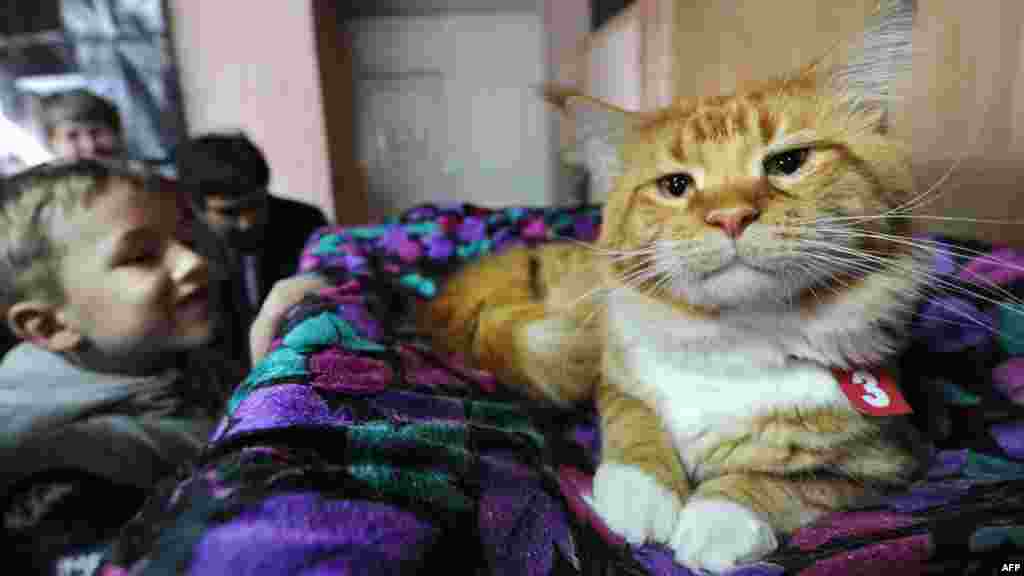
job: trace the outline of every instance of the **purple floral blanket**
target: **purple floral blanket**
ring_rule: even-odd
[[[560,412],[527,403],[486,374],[433,351],[406,321],[411,299],[432,297],[445,276],[462,263],[514,244],[593,238],[600,224],[599,207],[485,209],[468,205],[422,206],[378,227],[321,229],[308,242],[300,271],[319,271],[333,279],[333,286],[293,309],[271,353],[237,387],[219,427],[200,460],[161,487],[111,547],[98,574],[399,574],[440,573],[540,575],[609,574],[689,575],[661,545],[631,548],[605,530],[586,503],[600,447],[592,411]],[[902,385],[920,427],[932,437],[936,452],[926,479],[874,505],[828,516],[792,535],[772,557],[734,572],[741,575],[922,574],[992,574],[1003,564],[1024,558],[1024,320],[1016,303],[1024,292],[1024,252],[929,236],[936,247],[936,285],[920,308],[911,346],[901,358]],[[969,295],[961,289],[967,280],[988,288]]]

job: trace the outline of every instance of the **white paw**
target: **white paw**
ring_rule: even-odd
[[[649,541],[668,543],[672,537],[682,506],[678,496],[651,476],[634,466],[610,462],[600,464],[594,479],[592,505],[610,529],[632,544],[639,544]]]
[[[718,573],[738,565],[757,561],[777,548],[778,542],[771,526],[750,509],[737,503],[722,499],[691,499],[683,509],[670,545],[675,554],[676,561],[694,570],[705,570]]]

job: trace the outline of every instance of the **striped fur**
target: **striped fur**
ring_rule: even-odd
[[[671,547],[682,564],[713,571],[756,560],[775,549],[776,538],[828,512],[843,509],[910,482],[920,469],[921,455],[912,430],[901,418],[873,418],[858,413],[840,391],[829,369],[882,363],[898,350],[908,313],[919,290],[919,256],[886,234],[906,233],[903,221],[876,217],[913,199],[908,148],[888,136],[884,124],[884,83],[907,57],[910,7],[906,2],[890,1],[880,23],[861,42],[868,51],[846,67],[807,66],[792,75],[752,85],[730,95],[685,99],[652,114],[633,114],[565,89],[549,89],[548,100],[576,116],[581,131],[576,154],[609,190],[601,233],[594,245],[561,244],[517,249],[480,261],[455,275],[436,299],[420,309],[419,322],[440,347],[462,354],[533,397],[568,406],[594,398],[602,422],[602,462],[596,473],[593,504],[611,528],[632,542],[655,541]],[[687,185],[679,196],[665,180],[680,175]]]

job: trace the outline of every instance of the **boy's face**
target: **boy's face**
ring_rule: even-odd
[[[95,158],[108,158],[119,154],[121,147],[121,139],[118,133],[107,125],[91,122],[69,121],[57,122],[53,129],[50,139],[51,147],[55,155],[61,158],[72,159]]]
[[[100,352],[112,358],[131,358],[193,348],[208,342],[212,332],[208,293],[209,275],[206,260],[190,248],[191,223],[183,196],[172,191],[151,192],[140,190],[136,183],[116,178],[108,184],[108,191],[94,200],[90,207],[77,210],[64,223],[64,239],[69,248],[58,270],[66,298],[61,310],[67,322],[82,335]]]
[[[209,194],[205,196],[205,205],[202,209],[203,218],[210,228],[226,240],[231,247],[242,252],[256,252],[262,246],[267,218],[267,193],[261,189],[241,197],[233,197],[225,195]]]

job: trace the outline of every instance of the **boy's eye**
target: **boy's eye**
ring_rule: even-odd
[[[809,154],[809,149],[805,148],[799,148],[771,155],[764,160],[763,165],[765,173],[770,176],[788,176],[793,174],[799,170],[804,164]]]
[[[117,259],[118,264],[131,266],[146,265],[158,259],[160,255],[160,247],[156,244],[147,243],[134,246],[130,249],[123,252],[121,256]]]
[[[142,250],[130,254],[123,258],[121,262],[125,265],[136,265],[148,263],[156,257],[156,252],[153,250]]]
[[[676,173],[663,176],[656,180],[657,187],[660,194],[668,198],[677,199],[683,197],[690,189],[694,182],[693,178],[687,173]]]

